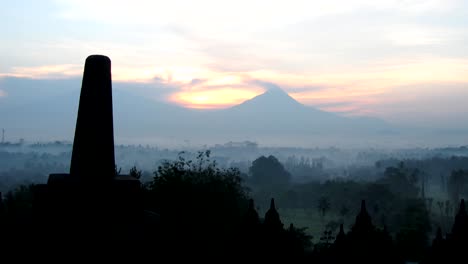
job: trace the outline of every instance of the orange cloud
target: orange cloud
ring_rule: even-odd
[[[375,110],[375,106],[387,100],[385,95],[396,94],[402,94],[400,98],[391,97],[400,100],[404,100],[403,96],[410,97],[404,87],[415,86],[425,83],[468,83],[468,60],[464,59],[439,58],[433,57],[408,59],[391,59],[359,66],[336,66],[336,68],[320,68],[291,71],[277,71],[269,69],[253,71],[226,71],[214,69],[200,65],[170,65],[166,67],[159,67],[143,66],[134,68],[127,65],[115,65],[112,69],[113,79],[118,81],[145,82],[154,82],[155,75],[163,83],[171,86],[169,101],[189,108],[223,108],[238,104],[259,94],[266,90],[251,80],[260,80],[276,84],[282,88],[294,98],[304,104],[318,107],[328,111],[343,111],[357,113],[368,113]],[[58,78],[82,75],[83,65],[63,64],[65,65],[49,65],[37,67],[15,67],[8,73],[0,74],[0,76],[10,76],[36,78]],[[435,92],[427,88],[421,88],[416,94]],[[336,103],[346,103],[346,107],[342,106],[338,107]]]

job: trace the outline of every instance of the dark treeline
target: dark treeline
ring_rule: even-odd
[[[283,148],[276,148],[260,147],[254,143],[249,141],[238,143],[229,142],[223,145],[218,145],[211,148],[212,156],[217,162],[219,166],[224,168],[237,167],[243,174],[247,175],[252,162],[262,155],[266,156],[273,155],[282,163],[291,176],[293,182],[302,183],[329,180],[339,178],[351,179],[357,181],[374,181],[382,176],[386,167],[395,166],[401,161],[413,168],[417,168],[426,173],[425,182],[428,191],[445,191],[451,172],[457,169],[467,169],[466,157],[468,153],[465,147],[440,149],[375,150],[371,149],[363,150],[347,150],[335,148],[315,149]],[[56,142],[28,144],[24,143],[0,145],[0,191],[6,192],[22,185],[34,183],[44,183],[50,173],[69,171],[72,144],[67,142],[55,141]],[[142,181],[150,181],[152,172],[166,160],[172,160],[176,159],[181,150],[138,145],[115,145],[116,165],[124,171],[129,171],[134,165],[143,171]],[[184,153],[188,158],[195,159],[198,151],[190,149]]]
[[[407,261],[429,261],[431,256],[448,248],[438,249],[438,245],[461,244],[454,237],[456,232],[464,232],[464,220],[453,220],[463,218],[464,208],[459,208],[459,200],[436,200],[431,192],[423,192],[424,161],[381,162],[375,167],[390,166],[383,169],[383,175],[372,181],[362,181],[341,178],[323,181],[293,182],[291,174],[275,156],[262,156],[253,161],[246,175],[235,168],[221,168],[208,152],[200,152],[193,160],[182,153],[177,159],[163,161],[143,186],[142,203],[146,214],[141,221],[143,236],[134,241],[135,245],[152,247],[157,252],[189,252],[200,257],[210,256],[216,252],[220,255],[255,256],[259,258],[284,257],[314,261],[311,263],[347,263],[352,260],[366,263],[400,263]],[[26,245],[34,241],[34,192],[35,184],[19,187],[5,194],[0,205],[1,229],[5,241]],[[448,178],[449,186],[451,181],[465,182],[464,158],[431,159],[444,164],[446,169],[454,169]],[[299,224],[301,216],[285,217],[282,212],[307,212],[305,218],[318,218],[319,227],[314,230]],[[465,198],[466,189],[460,188],[456,197],[452,188],[447,187],[445,197]],[[142,178],[143,172],[134,166],[128,173],[131,177]],[[313,170],[320,172],[320,164],[308,163]],[[431,246],[431,242],[435,237],[435,249]]]

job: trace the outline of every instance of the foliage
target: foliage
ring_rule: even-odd
[[[136,166],[134,166],[130,169],[129,174],[130,176],[136,178],[136,179],[140,179],[142,175],[142,171],[137,169]]]
[[[468,197],[468,170],[454,170],[451,174],[448,181],[448,192],[452,201],[456,204],[459,202],[462,197]]]
[[[166,161],[155,171],[153,180],[148,187],[147,207],[161,214],[164,221],[165,228],[175,238],[188,235],[185,239],[202,238],[206,240],[228,237],[227,232],[234,230],[245,210],[247,203],[247,191],[243,184],[238,169],[218,169],[216,162],[210,160],[210,151],[199,152],[196,161],[186,160],[181,152],[177,161]]]
[[[22,233],[27,232],[28,229],[32,220],[33,208],[33,191],[34,185],[22,185],[11,191],[6,194],[4,200],[5,220],[9,228],[8,232],[13,233]]]
[[[324,216],[325,218],[326,213],[330,210],[331,205],[329,199],[326,197],[321,197],[318,201],[317,205],[317,209],[318,209],[323,219]]]
[[[250,177],[251,175],[250,181],[253,185],[259,187],[259,186],[269,188],[278,189],[283,189],[290,184],[291,177],[289,172],[285,170],[283,166],[276,157],[270,155],[269,157],[262,156],[253,161],[252,165],[249,169]]]
[[[316,180],[323,181],[329,176],[324,170],[323,164],[324,162],[324,158],[318,159],[313,159],[302,157],[300,159],[295,156],[289,156],[284,162],[284,166],[287,171],[291,174],[295,181],[310,181],[311,179]]]
[[[420,260],[428,245],[428,235],[431,230],[431,225],[428,211],[425,206],[424,201],[418,199],[406,200],[406,207],[400,215],[398,219],[399,223],[399,230],[396,236],[397,245],[402,255],[406,257],[409,260]]]
[[[324,230],[320,238],[320,243],[316,246],[318,247],[322,250],[324,249],[328,249],[332,244],[335,238],[332,234],[333,232],[330,230]]]
[[[298,241],[302,248],[306,249],[307,248],[311,248],[312,246],[312,242],[313,236],[307,233],[307,227],[297,228],[292,225],[291,225],[287,231],[289,235],[294,239],[291,240],[296,241]]]
[[[417,197],[419,189],[416,185],[419,179],[421,171],[418,169],[411,169],[406,167],[402,161],[397,167],[389,167],[385,169],[384,176],[378,183],[387,184],[391,192],[400,197],[404,197],[413,198]]]
[[[342,218],[342,220],[348,215],[350,210],[349,209],[349,208],[344,205],[343,204],[339,212],[339,213]]]
[[[114,167],[114,172],[115,176],[117,176],[121,174],[122,168],[118,168],[116,164]]]

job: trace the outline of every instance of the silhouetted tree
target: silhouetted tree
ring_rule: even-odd
[[[330,210],[331,205],[329,199],[326,197],[321,197],[318,201],[317,205],[317,209],[318,209],[321,215],[322,219],[322,221],[328,211]]]
[[[142,175],[142,171],[137,169],[136,166],[134,166],[130,169],[129,174],[130,176],[136,178],[136,179],[140,179]]]
[[[231,242],[230,239],[240,223],[247,204],[247,192],[240,177],[240,172],[236,169],[219,169],[215,162],[210,160],[210,151],[198,153],[196,162],[186,159],[181,155],[177,161],[167,161],[162,164],[155,173],[155,177],[149,186],[149,200],[147,206],[154,211],[161,214],[167,245],[175,247],[184,241],[183,245],[187,245],[186,250],[197,251],[200,255],[216,249],[219,251],[228,248],[227,244]]]
[[[307,228],[308,227],[299,228],[293,227],[295,226],[291,223],[288,229],[288,234],[291,238],[291,240],[296,242],[296,246],[299,246],[302,252],[305,248],[309,248],[312,246],[312,242],[313,236],[309,234],[306,232]]]
[[[275,188],[285,188],[290,182],[291,175],[285,169],[282,164],[278,161],[276,157],[270,155],[269,157],[262,156],[252,162],[252,166],[248,169],[251,177],[250,180],[253,185],[258,187]]]
[[[444,202],[442,201],[437,201],[437,204],[439,208],[440,215],[441,217],[443,216],[443,212]]]
[[[467,194],[468,194],[468,171],[462,170],[454,170],[451,174],[448,181],[448,192],[452,201],[457,204],[463,196]]]
[[[348,207],[347,207],[344,205],[342,205],[342,206],[339,213],[341,217],[342,221],[344,221],[345,217],[348,215],[349,211]]]
[[[427,210],[424,201],[420,199],[415,199],[411,200],[407,200],[405,209],[400,216],[397,221],[400,222],[398,231],[396,237],[397,246],[402,255],[408,260],[413,261],[420,261],[422,258],[428,246],[428,235],[431,230],[431,224],[428,211]]]
[[[8,242],[11,248],[20,247],[27,247],[31,241],[32,215],[33,194],[32,190],[35,185],[22,185],[14,190],[8,192],[2,202],[4,209],[4,220],[3,224],[5,233],[2,235],[10,240]]]
[[[2,192],[0,192],[0,236],[1,236],[5,227],[5,222],[6,212],[4,203],[3,199]],[[1,242],[0,244],[1,246]]]
[[[413,198],[418,196],[419,189],[416,185],[419,179],[420,171],[419,169],[414,169],[406,168],[403,162],[399,162],[401,163],[396,167],[389,167],[385,169],[384,176],[379,182],[380,183],[387,184],[393,193],[400,197],[406,197]]]
[[[434,200],[431,196],[430,198],[426,198],[427,203],[427,207],[430,214],[432,213],[433,202]]]
[[[446,200],[445,203],[445,215],[448,220],[451,216],[452,212],[452,206],[450,200]]]
[[[116,176],[117,176],[121,174],[121,172],[122,168],[118,168],[116,164],[114,170],[115,177]]]
[[[332,234],[332,231],[330,230],[324,230],[321,237],[320,236],[320,240],[324,247],[329,248],[335,238]]]

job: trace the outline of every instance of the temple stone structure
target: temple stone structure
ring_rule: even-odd
[[[70,176],[84,183],[97,182],[105,184],[114,179],[115,173],[114,142],[113,127],[112,94],[111,71],[111,62],[108,57],[96,55],[92,55],[86,59],[85,68],[83,77],[73,148],[70,170]]]
[[[43,235],[47,235],[63,241],[87,238],[97,243],[103,240],[117,241],[138,234],[135,228],[142,211],[140,199],[140,183],[138,179],[125,175],[117,175],[114,154],[114,144],[112,100],[111,60],[107,57],[100,55],[91,55],[86,60],[83,77],[70,169],[70,173],[50,174],[47,184],[36,186],[34,207],[35,221]]]

